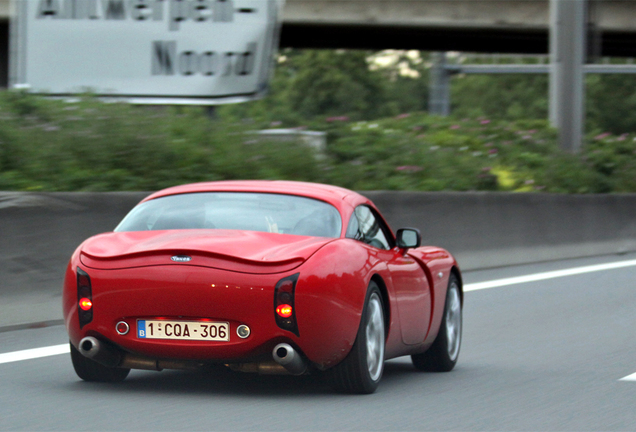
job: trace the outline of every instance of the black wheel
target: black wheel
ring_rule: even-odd
[[[104,366],[83,355],[71,344],[70,345],[71,357],[73,366],[76,373],[81,379],[86,381],[107,382],[122,382],[128,375],[131,369],[119,368],[112,368]]]
[[[460,293],[459,282],[455,274],[450,275],[443,317],[439,332],[432,346],[425,352],[420,354],[412,355],[412,362],[417,369],[424,371],[445,372],[450,371],[454,368],[457,361],[460,349],[462,332],[462,307]]]
[[[351,351],[345,359],[329,371],[333,387],[337,390],[352,393],[369,394],[374,392],[377,388],[383,373],[385,344],[385,324],[382,298],[377,284],[371,282],[369,286],[357,336]]]

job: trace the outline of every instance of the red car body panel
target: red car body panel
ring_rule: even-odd
[[[295,182],[263,181],[233,181],[194,184],[167,189],[151,195],[141,202],[170,195],[201,192],[260,192],[300,196],[324,201],[335,207],[342,217],[342,231],[339,239],[246,231],[222,230],[179,230],[106,233],[90,238],[77,248],[69,263],[64,284],[63,303],[66,326],[72,343],[76,346],[83,337],[92,336],[109,341],[128,352],[158,359],[193,359],[218,362],[247,362],[267,357],[277,343],[286,342],[297,348],[316,368],[324,370],[342,361],[350,351],[356,339],[368,285],[373,280],[379,285],[384,297],[387,333],[385,359],[424,351],[432,344],[439,330],[451,270],[459,276],[457,264],[448,251],[433,247],[379,249],[363,242],[345,237],[348,222],[358,204],[369,206],[382,218],[372,202],[357,193],[337,187]],[[215,322],[230,322],[230,342],[187,340],[139,339],[135,331],[137,319],[209,320]],[[279,327],[275,322],[274,292],[277,281],[296,274],[298,278],[295,290],[295,310],[299,335]],[[81,328],[78,321],[77,272],[78,267],[90,276],[92,288],[93,320]],[[236,337],[236,328],[245,323],[253,330],[247,340]],[[131,326],[131,332],[125,335],[118,334],[114,326],[123,319]],[[193,259],[186,263],[169,261],[173,255],[188,255]]]
[[[170,257],[176,254],[186,254],[194,258],[187,265],[211,267],[246,273],[278,273],[294,269],[300,265],[325,243],[334,240],[317,237],[306,237],[301,240],[295,235],[265,233],[252,231],[222,230],[181,230],[126,232],[102,234],[94,237],[84,243],[80,259],[83,264],[90,268],[109,269],[140,267],[152,265],[163,265],[170,262]]]

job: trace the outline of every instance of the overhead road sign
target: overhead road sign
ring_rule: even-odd
[[[249,100],[262,96],[266,90],[278,42],[281,12],[285,0],[15,0],[15,17],[12,22],[11,37],[12,44],[10,86],[52,96],[65,96],[88,92],[98,96],[150,104],[194,104],[211,105]]]

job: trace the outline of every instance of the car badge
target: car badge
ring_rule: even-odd
[[[176,255],[171,257],[171,260],[177,262],[188,262],[192,260],[193,259],[189,256],[183,255]]]

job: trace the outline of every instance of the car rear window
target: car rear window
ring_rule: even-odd
[[[207,192],[166,196],[147,201],[135,207],[116,228],[115,232],[159,230],[198,229],[221,229],[244,230],[336,238],[340,236],[342,224],[341,216],[336,208],[325,202],[309,198],[290,195],[261,193],[223,192]]]

